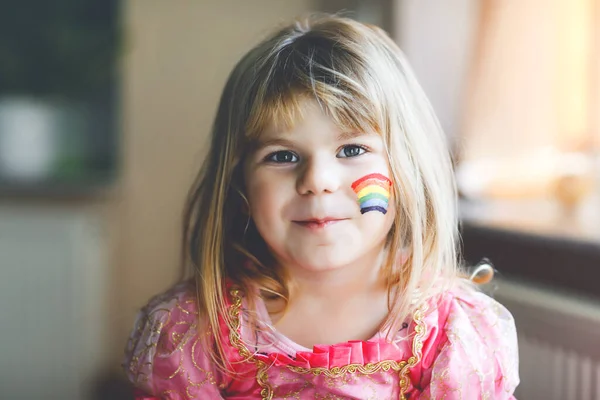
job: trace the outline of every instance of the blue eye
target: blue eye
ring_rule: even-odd
[[[356,145],[347,145],[342,148],[335,157],[342,158],[346,158],[355,157],[363,154],[367,151],[364,147]]]
[[[298,157],[293,152],[287,151],[278,151],[268,155],[265,159],[266,161],[276,163],[294,163],[298,161]]]

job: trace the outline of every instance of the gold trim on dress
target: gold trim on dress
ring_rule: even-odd
[[[399,400],[406,400],[405,393],[409,386],[409,370],[415,366],[422,358],[423,339],[427,330],[426,325],[423,320],[426,307],[415,311],[412,318],[415,322],[415,334],[412,346],[412,356],[406,361],[383,360],[376,363],[360,364],[350,364],[340,367],[326,368],[322,367],[306,368],[287,365],[288,370],[301,374],[312,374],[316,376],[323,375],[330,378],[337,378],[349,373],[359,373],[367,375],[382,371],[392,370],[399,373],[399,380],[400,391]],[[242,304],[242,297],[239,289],[232,289],[230,293],[233,301],[229,309],[229,317],[231,318],[232,328],[229,333],[229,338],[231,343],[245,360],[255,363],[257,367],[256,380],[262,389],[260,393],[263,400],[273,400],[273,389],[268,382],[268,376],[267,371],[269,367],[266,363],[255,358],[243,343],[241,337],[241,326],[240,311]]]
[[[422,357],[423,339],[426,333],[427,329],[426,325],[423,321],[424,315],[427,308],[426,303],[422,308],[415,311],[413,318],[416,324],[415,327],[415,335],[413,340],[412,353],[413,354],[404,365],[399,374],[400,382],[399,380],[400,392],[400,400],[405,400],[406,398],[404,394],[408,388],[409,384],[409,379],[408,374],[410,369],[414,367],[420,361]]]
[[[325,368],[321,367],[307,368],[291,366],[292,365],[286,366],[291,370],[300,374],[312,374],[316,376],[321,375],[321,374],[330,378],[338,378],[348,373],[354,373],[358,372],[366,375],[375,373],[380,371],[387,371],[391,369],[395,371],[400,371],[406,363],[406,361],[398,362],[391,360],[386,360],[375,363],[361,364],[350,364],[340,367]]]
[[[258,384],[262,388],[260,394],[263,400],[272,400],[273,396],[273,389],[268,382],[268,375],[267,373],[268,365],[262,361],[254,358],[252,354],[241,341],[241,321],[239,316],[242,303],[242,298],[239,289],[232,289],[230,293],[233,299],[233,301],[229,309],[229,315],[231,319],[232,328],[229,333],[229,338],[232,345],[237,349],[239,353],[244,359],[255,363],[257,367],[256,379]]]

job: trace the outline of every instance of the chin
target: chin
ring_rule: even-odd
[[[332,271],[344,268],[344,264],[324,263],[311,263],[309,264],[299,264],[298,267],[305,270],[313,272],[323,272]]]
[[[306,258],[299,260],[295,263],[298,267],[309,271],[320,272],[331,271],[341,269],[350,264],[359,257],[358,256],[350,257],[346,254],[342,256],[324,257],[311,257],[307,259]]]

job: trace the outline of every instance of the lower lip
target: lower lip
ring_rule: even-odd
[[[320,222],[312,221],[293,221],[297,224],[302,227],[313,230],[319,230],[333,225],[342,221],[344,220],[329,220],[327,221]]]

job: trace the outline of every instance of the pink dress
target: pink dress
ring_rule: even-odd
[[[124,366],[130,379],[138,389],[137,399],[432,399],[514,399],[513,392],[519,382],[517,339],[513,317],[504,307],[483,293],[461,289],[446,293],[437,304],[430,304],[415,313],[389,341],[381,333],[366,341],[354,341],[306,349],[280,334],[272,328],[264,303],[258,302],[256,312],[262,324],[258,329],[250,326],[246,301],[240,291],[231,289],[229,311],[239,329],[231,332],[222,325],[226,356],[231,360],[236,375],[226,374],[217,368],[201,346],[200,335],[197,331],[197,311],[192,284],[184,283],[151,301],[140,313],[128,344]]]

